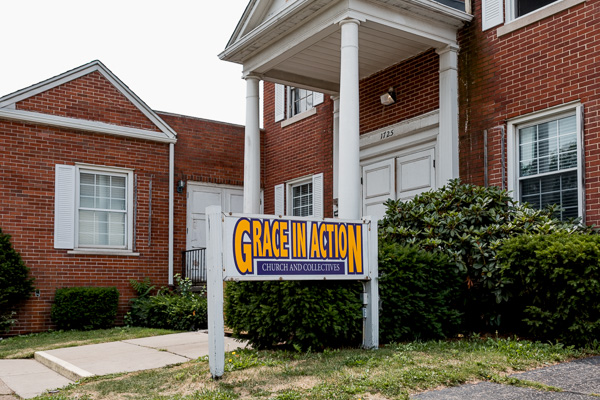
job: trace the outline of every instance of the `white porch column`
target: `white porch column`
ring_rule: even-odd
[[[333,198],[338,200],[339,196],[339,132],[339,121],[340,123],[339,114],[339,96],[332,96],[331,98],[333,101]]]
[[[440,185],[444,185],[451,179],[459,177],[459,159],[458,136],[458,87],[457,58],[459,47],[455,45],[449,45],[444,48],[435,50],[439,55],[439,135],[438,139],[439,157],[439,161],[438,176]]]
[[[359,21],[351,19],[340,21],[341,31],[341,57],[340,80],[339,139],[339,157],[338,214],[340,218],[349,219],[359,219],[361,215],[361,198],[359,144],[359,65],[358,33]]]
[[[245,147],[244,160],[244,197],[243,212],[257,214],[260,212],[260,142],[259,109],[259,78],[255,76],[249,76],[245,78],[247,86],[246,101]]]

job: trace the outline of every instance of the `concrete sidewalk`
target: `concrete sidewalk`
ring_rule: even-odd
[[[12,392],[23,398],[32,398],[50,390],[59,388],[85,377],[158,368],[189,361],[208,354],[208,335],[206,331],[199,331],[129,340],[36,352],[34,360],[0,360],[0,400],[15,399]],[[225,352],[245,347],[245,343],[225,336]]]

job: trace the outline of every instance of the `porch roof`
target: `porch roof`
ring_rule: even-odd
[[[264,80],[311,89],[330,94],[338,94],[340,81],[340,21],[347,19],[359,19],[359,74],[361,79],[432,48],[443,48],[449,45],[456,45],[456,32],[466,22],[473,17],[461,10],[430,0],[251,0],[225,50],[218,56],[223,60],[239,63],[243,66],[243,76],[256,75]]]

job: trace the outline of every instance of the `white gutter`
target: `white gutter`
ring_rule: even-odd
[[[168,284],[173,286],[174,278],[173,260],[174,256],[174,218],[174,169],[174,143],[169,143],[169,185],[168,189],[169,197],[169,207],[168,211],[169,215],[168,230]]]

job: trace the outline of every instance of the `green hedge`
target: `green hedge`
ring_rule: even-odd
[[[444,253],[452,259],[463,283],[461,289],[464,302],[464,330],[497,330],[502,321],[502,307],[498,306],[508,298],[500,274],[500,266],[496,260],[496,253],[503,240],[527,233],[550,233],[560,231],[568,232],[589,229],[570,222],[562,222],[553,218],[553,210],[535,210],[516,202],[507,191],[494,187],[483,187],[467,184],[461,184],[459,180],[453,180],[438,190],[423,193],[406,202],[388,200],[385,218],[380,222],[380,241],[416,245],[427,251]]]
[[[12,247],[10,235],[3,233],[0,227],[0,333],[8,331],[14,322],[15,309],[18,304],[28,298],[34,289],[33,284],[33,279],[28,276],[29,269],[22,260],[20,254]]]
[[[140,282],[134,280],[130,281],[139,297],[131,301],[131,310],[125,317],[126,325],[179,330],[194,330],[207,328],[207,301],[203,292],[195,293],[191,290],[192,284],[189,278],[181,279],[180,275],[175,276],[177,289],[173,291],[163,288],[154,296],[150,295],[154,288],[148,278]]]
[[[458,310],[458,291],[460,280],[452,262],[445,254],[424,251],[415,246],[405,246],[395,243],[381,243],[379,251],[380,295],[382,307],[380,314],[380,337],[382,342],[388,342],[417,339],[440,338],[451,335],[460,326],[461,314]]]
[[[322,281],[286,281],[284,282],[228,282],[225,289],[226,299],[225,306],[226,324],[237,335],[244,331],[251,344],[256,348],[268,348],[282,344],[298,350],[319,350],[330,347],[339,347],[359,344],[362,337],[362,317],[360,295],[362,288],[359,282]]]
[[[58,329],[72,329],[85,330],[109,328],[113,325],[117,312],[119,293],[115,287],[73,287],[57,289],[51,311],[51,317]]]
[[[548,235],[525,235],[511,239],[505,242],[498,254],[498,259],[502,266],[502,274],[510,295],[509,308],[512,312],[515,329],[521,329],[523,334],[531,335],[537,339],[558,340],[567,344],[584,345],[592,342],[600,337],[600,236],[594,235],[555,233]]]

